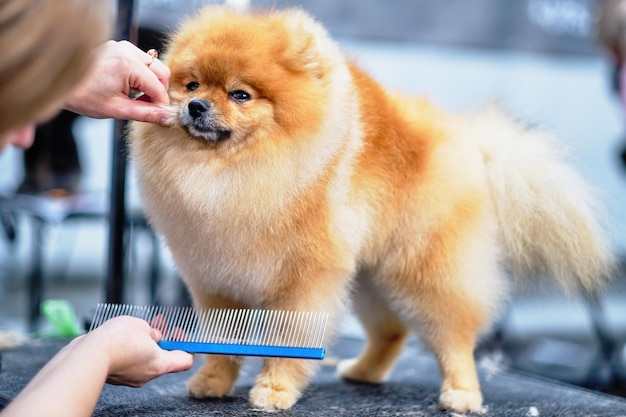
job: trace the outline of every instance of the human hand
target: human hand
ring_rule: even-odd
[[[156,343],[161,337],[161,331],[151,328],[147,322],[141,319],[128,316],[121,316],[109,320],[93,331],[75,339],[54,356],[37,374],[3,412],[2,416],[28,416],[35,415],[58,416],[88,416],[92,415],[105,381],[114,384],[139,387],[156,377],[167,373],[188,370],[193,364],[193,355],[180,351],[167,351],[160,348]]]
[[[106,360],[108,360],[108,371],[107,382],[112,384],[139,387],[151,380],[164,374],[183,371],[189,369],[193,364],[193,355],[180,351],[167,351],[160,348],[157,343],[162,337],[160,330],[152,328],[145,320],[127,316],[121,316],[109,320],[96,329],[84,336],[86,342],[97,344],[106,352]]]
[[[162,107],[170,105],[167,93],[169,85],[170,70],[160,61],[156,58],[148,65],[151,60],[150,56],[128,41],[108,41],[93,51],[94,61],[90,72],[86,77],[69,95],[65,103],[65,108],[83,115],[96,118],[112,118],[134,120],[155,123],[171,127],[171,119],[169,111]],[[139,91],[143,93],[139,98],[133,99],[128,96],[132,91]]]

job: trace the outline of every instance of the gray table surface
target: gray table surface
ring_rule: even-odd
[[[437,401],[440,378],[436,364],[431,355],[416,343],[409,344],[387,383],[378,385],[348,383],[336,377],[336,364],[339,359],[352,357],[360,350],[362,341],[342,338],[328,352],[321,369],[298,403],[290,410],[270,414],[274,416],[444,416],[458,417],[462,414],[440,411],[437,406]],[[479,361],[479,372],[488,416],[597,416],[626,417],[626,399],[602,394],[504,369],[488,359]],[[248,358],[245,363],[233,395],[225,399],[200,401],[188,398],[184,384],[193,371],[163,376],[138,389],[106,385],[96,409],[94,416],[257,416],[265,414],[249,408],[248,393],[261,362],[259,358]],[[2,352],[2,367],[0,371],[0,393],[13,398],[36,373],[67,341],[50,340],[31,342],[17,349]],[[195,368],[201,364],[201,358],[196,358]]]

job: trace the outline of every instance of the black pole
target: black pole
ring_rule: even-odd
[[[125,232],[126,218],[125,201],[126,179],[126,161],[127,151],[124,137],[127,121],[115,120],[114,130],[111,174],[109,234],[108,269],[106,280],[106,303],[122,303],[124,298],[125,274]],[[133,16],[134,0],[118,0],[118,10],[116,22],[116,39],[135,41],[133,27]]]
[[[45,238],[44,234],[44,230],[46,226],[46,221],[39,216],[35,215],[32,218],[33,235],[32,250],[32,267],[29,279],[29,331],[34,332],[37,330],[41,316],[40,307],[43,300],[43,260],[44,242]]]

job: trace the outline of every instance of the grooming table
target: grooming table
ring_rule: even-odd
[[[321,370],[303,394],[301,400],[289,411],[272,413],[271,416],[444,416],[457,417],[463,414],[439,411],[437,405],[440,378],[434,358],[415,341],[409,344],[387,383],[378,386],[345,382],[335,376],[337,360],[351,357],[358,353],[363,341],[343,337],[328,351]],[[488,416],[524,417],[531,416],[608,416],[626,416],[626,399],[597,393],[503,369],[491,360],[479,360],[479,370]],[[258,358],[247,358],[233,396],[225,399],[200,401],[189,398],[184,384],[193,371],[162,376],[139,389],[106,385],[96,409],[94,416],[179,416],[183,417],[206,416],[259,416],[264,414],[250,408],[247,395],[262,360]],[[14,397],[34,375],[67,341],[47,340],[30,342],[17,349],[3,352],[0,374],[0,394]],[[201,365],[202,359],[197,356],[194,370]]]

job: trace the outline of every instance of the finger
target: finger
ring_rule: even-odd
[[[194,362],[194,357],[192,354],[178,350],[172,351],[164,351],[165,355],[163,362],[167,364],[166,367],[167,373],[186,371],[192,367]]]
[[[169,83],[170,71],[168,67],[159,60],[158,55],[158,50],[153,59],[152,55],[145,52],[138,48],[134,45],[130,43],[127,43],[123,45],[132,50],[135,56],[149,68],[157,77],[163,84],[167,88]]]
[[[152,71],[146,65],[136,65],[133,69],[134,73],[131,76],[130,82],[131,82],[130,87],[139,90],[149,97],[152,103],[163,105],[169,105],[170,102],[166,87]]]
[[[162,331],[157,328],[151,328],[151,335],[152,339],[156,342],[159,342],[163,337]]]
[[[174,340],[183,341],[188,341],[189,339],[188,335],[186,333],[182,328],[178,327],[174,327],[171,331],[170,335],[169,337]]]
[[[169,89],[170,70],[164,63],[157,58],[152,63],[148,68],[156,75],[158,79],[164,87],[167,92],[168,87]]]
[[[153,103],[139,100],[134,100],[127,98],[119,108],[119,112],[125,116],[121,118],[138,121],[153,123],[168,127],[171,127],[173,123],[171,113],[167,110]]]
[[[162,334],[167,332],[167,322],[164,316],[165,315],[160,314],[156,316],[150,321],[150,326],[154,329],[155,329],[159,330]]]
[[[139,80],[144,80],[151,83],[141,88],[138,86],[131,86],[138,88],[151,98],[153,102],[164,104],[169,104],[169,97],[161,96],[159,91],[156,90],[156,86],[152,77],[147,76],[148,71],[153,74],[163,87],[162,92],[166,95],[169,87],[170,73],[170,69],[157,58],[138,48],[130,42],[122,41],[121,45],[129,51],[134,56],[140,72],[140,76]]]

